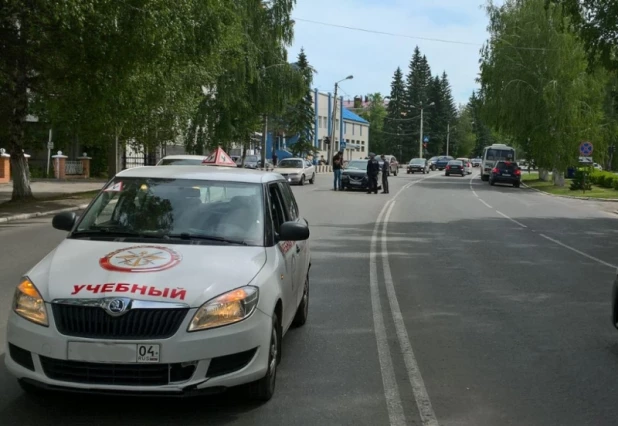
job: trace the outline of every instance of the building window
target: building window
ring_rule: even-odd
[[[365,152],[365,146],[363,146],[365,145],[361,146],[361,152]]]

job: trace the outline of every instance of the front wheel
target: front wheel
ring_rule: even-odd
[[[272,324],[271,337],[269,346],[268,367],[266,375],[261,379],[251,384],[250,392],[253,398],[259,401],[266,402],[270,400],[274,394],[276,382],[277,366],[281,357],[281,336],[282,338],[281,328],[277,313],[275,311],[272,316]]]
[[[313,173],[312,177],[309,181],[310,184],[314,184],[315,180],[315,173]]]
[[[302,186],[305,184],[305,175],[302,175],[300,181],[299,180],[299,185]]]

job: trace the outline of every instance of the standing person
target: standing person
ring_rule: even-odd
[[[373,191],[376,195],[378,192],[378,188],[377,190],[378,185],[377,178],[380,170],[380,166],[378,162],[375,157],[375,153],[369,153],[369,160],[367,164],[368,185],[368,189],[367,194],[371,194]]]
[[[333,162],[334,184],[334,191],[343,190],[342,185],[342,178],[341,176],[342,172],[343,152],[339,151],[333,158]]]
[[[388,177],[390,173],[390,164],[387,162],[384,153],[383,155],[382,153],[381,158],[383,162],[382,167],[382,184],[383,194],[388,194],[389,192],[389,188]]]
[[[276,167],[277,165],[278,155],[277,157],[276,151],[273,151],[272,158],[273,166]]]

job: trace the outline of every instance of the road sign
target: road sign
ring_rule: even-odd
[[[47,149],[49,150],[53,150],[54,148],[54,143],[51,141],[47,143]]]
[[[425,136],[423,140],[423,142],[428,143],[429,141],[429,137],[427,136]]]
[[[340,143],[340,149],[345,149],[346,147],[346,143],[347,142],[343,141],[341,142]]]
[[[590,142],[582,142],[579,147],[580,153],[583,156],[590,156],[593,152],[593,144]]]

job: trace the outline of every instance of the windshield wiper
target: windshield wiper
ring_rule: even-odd
[[[197,240],[214,241],[232,244],[248,246],[249,245],[245,241],[229,239],[224,237],[213,236],[194,234],[184,232],[177,234],[164,234],[163,238],[177,239],[188,240]]]
[[[76,231],[71,235],[76,237],[87,236],[94,236],[117,237],[128,237],[151,238],[161,238],[160,234],[151,234],[139,232],[128,230],[116,229],[112,227],[107,228],[94,228],[78,231]]]

